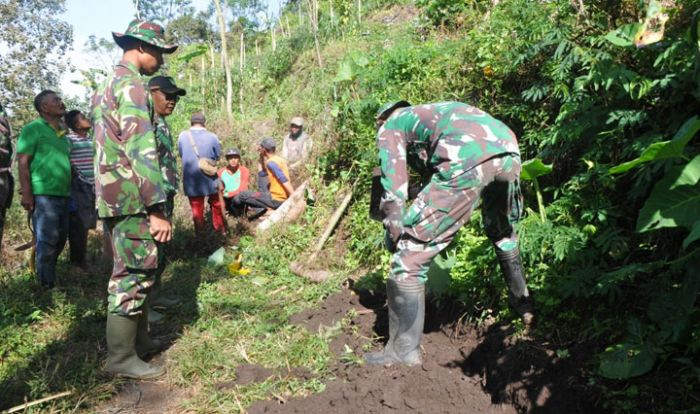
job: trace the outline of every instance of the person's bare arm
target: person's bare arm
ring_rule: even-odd
[[[282,185],[289,198],[294,191],[294,189],[290,181],[286,181],[288,182],[282,183]]]
[[[21,190],[21,204],[24,209],[31,212],[34,208],[34,199],[31,184],[30,166],[32,158],[32,156],[27,154],[18,154],[18,167]]]

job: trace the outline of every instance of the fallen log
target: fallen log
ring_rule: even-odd
[[[290,222],[298,218],[303,213],[306,203],[304,195],[308,184],[308,180],[303,182],[300,186],[295,189],[288,199],[269,216],[260,223],[255,229],[259,232],[264,232],[279,222]]]

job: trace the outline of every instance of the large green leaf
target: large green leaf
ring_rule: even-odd
[[[700,186],[698,182],[700,178],[700,154],[683,167],[675,168],[669,171],[666,176],[655,185],[650,196],[640,212],[637,222],[637,231],[643,232],[666,227],[684,227],[690,229],[700,218]]]
[[[700,129],[700,117],[694,116],[687,120],[676,133],[672,140],[654,143],[645,149],[639,157],[635,159],[611,168],[608,172],[611,174],[618,174],[629,170],[641,164],[651,161],[681,157],[687,144],[695,135]]]
[[[337,74],[333,80],[335,82],[351,81],[354,80],[357,74],[356,65],[353,59],[347,58],[340,62]]]
[[[552,172],[552,164],[544,164],[542,160],[537,158],[523,162],[522,167],[521,178],[524,180],[531,180],[540,176],[548,174]]]
[[[188,62],[196,57],[202,55],[208,51],[207,45],[201,44],[194,44],[189,46],[181,53],[176,57],[177,60],[183,62]]]
[[[630,24],[624,25],[613,31],[612,31],[605,36],[605,39],[617,46],[626,47],[634,45],[634,41],[637,36],[644,30],[643,25],[639,23]]]
[[[656,355],[650,345],[646,343],[642,344],[623,343],[610,347],[601,355],[599,369],[599,373],[604,377],[612,379],[625,379],[645,374],[652,369],[656,361]]]
[[[699,239],[700,239],[700,220],[699,220],[694,223],[694,224],[691,229],[691,231],[689,235],[684,239],[683,244],[683,249],[687,249],[690,244],[695,241]]]
[[[428,277],[427,288],[435,295],[441,295],[447,292],[451,284],[451,270],[455,265],[457,261],[456,255],[442,254],[436,256],[430,265],[428,272]]]

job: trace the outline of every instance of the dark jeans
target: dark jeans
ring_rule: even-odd
[[[236,217],[241,217],[244,213],[245,209],[245,205],[241,201],[240,194],[238,194],[233,197],[229,198],[224,197],[225,206],[226,210],[231,216]]]
[[[70,260],[72,264],[83,265],[85,262],[87,250],[88,230],[96,228],[96,218],[97,220],[94,186],[82,180],[77,176],[73,176],[71,184],[71,202],[69,202],[69,228],[68,237],[70,248]]]
[[[277,209],[284,202],[272,199],[270,192],[260,192],[244,191],[238,195],[240,202],[243,206],[249,206],[257,210],[264,209]]]
[[[43,286],[52,287],[56,280],[55,268],[58,257],[63,249],[66,241],[68,230],[68,207],[69,197],[35,195],[34,200],[35,204],[32,217],[36,238],[36,268],[38,280]]]
[[[83,225],[77,212],[71,212],[69,215],[69,226],[68,237],[70,249],[70,264],[81,265],[85,264],[86,260],[88,233],[89,229]]]

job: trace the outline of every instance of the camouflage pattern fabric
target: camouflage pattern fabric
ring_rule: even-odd
[[[177,162],[174,151],[174,145],[171,133],[168,125],[164,117],[156,114],[154,122],[157,149],[159,161],[165,186],[165,190],[167,194],[175,194],[179,185],[179,178]]]
[[[126,62],[121,62],[98,89],[92,99],[92,114],[95,142],[96,190],[98,214],[102,218],[137,214],[146,212],[146,207],[166,201],[166,187],[160,166],[153,127],[150,115],[152,106],[151,98],[143,83],[136,67]]]
[[[2,242],[6,211],[10,206],[12,201],[14,190],[14,179],[10,170],[13,154],[12,141],[11,143],[12,133],[11,128],[7,114],[1,103],[0,105],[0,247]]]
[[[519,218],[522,207],[519,190],[520,157],[516,136],[506,125],[477,108],[459,102],[445,102],[396,109],[379,130],[377,140],[384,193],[380,202],[380,209],[390,242],[396,245],[398,250],[392,259],[391,277],[401,280],[412,277],[425,281],[427,269],[433,257],[447,246],[459,228],[467,222],[482,193],[484,197],[484,217],[487,233],[497,246],[509,250],[518,246],[512,223]],[[420,193],[407,213],[405,207],[408,196],[409,166],[429,182]]]
[[[155,272],[158,266],[158,245],[150,233],[148,219],[145,214],[138,214],[121,217],[109,218],[106,221],[111,237],[112,248],[114,253],[114,267],[108,286],[108,312],[124,316],[140,314],[147,296],[155,282]]]
[[[163,27],[157,23],[135,19],[130,22],[126,32],[124,33],[119,33],[113,32],[113,37],[116,43],[121,47],[124,38],[129,37],[137,39],[156,47],[162,49],[164,53],[172,53],[177,49],[177,45],[168,44],[165,39],[165,31]]]

